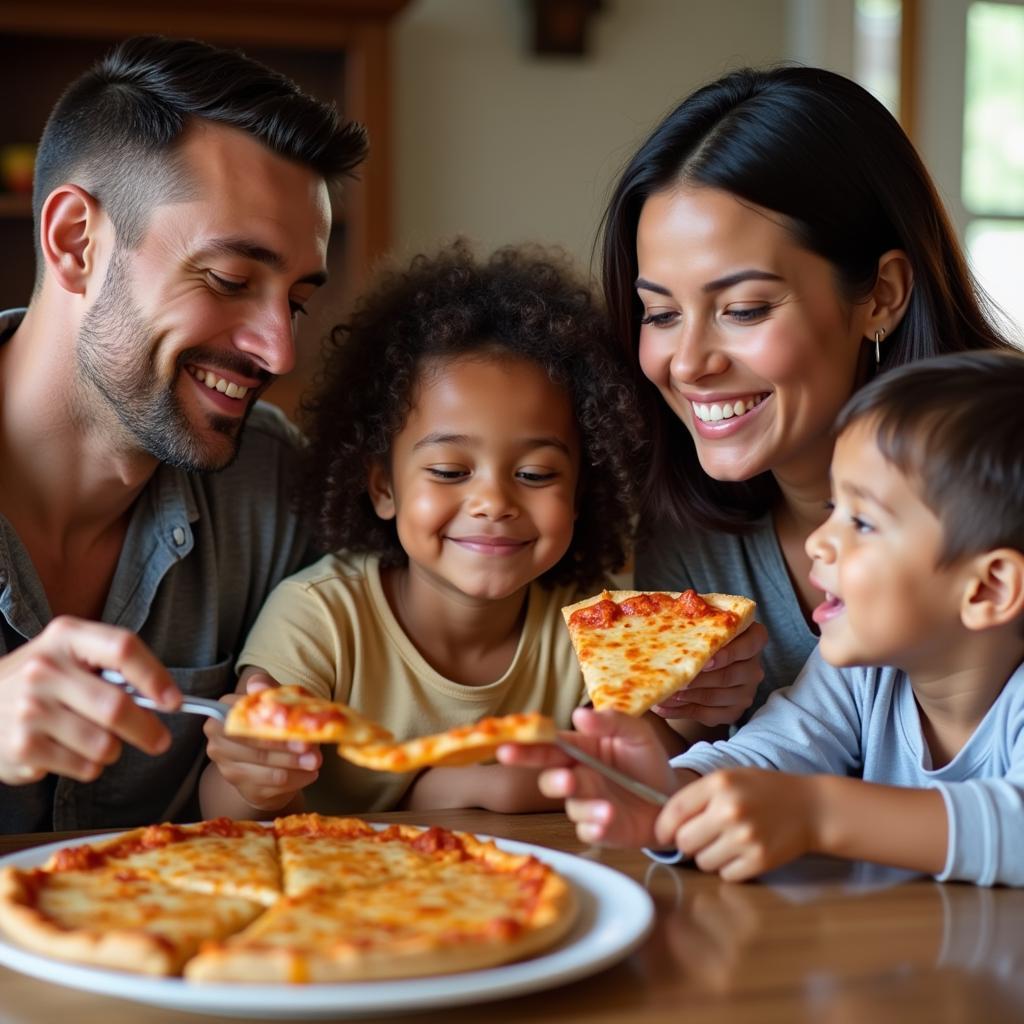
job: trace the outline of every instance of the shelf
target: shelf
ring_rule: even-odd
[[[31,195],[26,193],[0,193],[0,218],[22,218],[29,219],[32,215],[32,206]]]

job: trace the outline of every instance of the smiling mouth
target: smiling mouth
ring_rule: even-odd
[[[525,540],[519,540],[500,537],[471,536],[467,537],[448,537],[447,539],[461,547],[478,553],[500,555],[513,554],[526,547],[530,542]]]
[[[234,399],[242,399],[248,394],[250,387],[239,385],[215,374],[211,371],[190,365],[186,367],[191,376],[210,390],[216,391]]]
[[[717,422],[741,416],[751,411],[759,405],[768,397],[770,393],[766,392],[731,400],[726,402],[702,403],[691,401],[691,406],[697,419],[704,423]]]

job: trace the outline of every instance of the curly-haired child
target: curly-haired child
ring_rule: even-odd
[[[613,353],[602,311],[560,258],[540,250],[507,248],[479,262],[462,242],[432,257],[419,256],[404,270],[387,272],[363,299],[350,322],[333,330],[319,391],[304,407],[309,440],[302,504],[312,516],[324,547],[335,552],[279,585],[260,614],[239,658],[239,690],[286,681],[355,707],[403,739],[437,732],[490,715],[537,710],[566,726],[585,692],[559,609],[593,591],[624,562],[632,509],[631,467],[641,442],[632,393]],[[311,746],[232,740],[213,724],[207,730],[211,760],[201,786],[204,814],[246,815],[308,807],[322,812],[468,806],[513,812],[553,806],[539,796],[534,771],[495,764],[433,768],[417,776],[370,772]]]

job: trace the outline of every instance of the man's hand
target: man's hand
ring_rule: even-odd
[[[50,772],[84,782],[96,779],[104,768],[118,759],[124,741],[153,756],[167,750],[171,736],[154,714],[138,707],[123,691],[103,681],[96,672],[101,669],[118,670],[133,687],[170,711],[179,706],[182,696],[164,667],[135,634],[125,629],[60,615],[37,636],[0,660],[0,782],[12,785],[34,783]]]
[[[817,776],[800,776],[753,768],[721,770],[702,777],[675,794],[659,815],[655,828],[659,845],[675,847],[694,858],[699,869],[718,873],[724,880],[746,880],[785,863],[817,848]]]
[[[566,800],[566,813],[576,824],[576,832],[581,841],[619,846],[653,845],[657,807],[630,794],[552,746],[507,744],[498,749],[498,759],[503,763],[548,768],[539,776],[539,786],[544,796]],[[669,765],[665,751],[650,723],[615,712],[577,708],[572,717],[578,732],[564,734],[571,743],[630,775],[666,793],[672,792],[680,783]]]
[[[667,719],[688,719],[709,727],[732,724],[750,707],[754,700],[758,686],[765,676],[759,655],[767,642],[768,634],[764,626],[753,621],[746,629],[718,651],[701,672],[688,686],[672,695],[651,709],[656,714]]]
[[[222,723],[210,718],[203,727],[208,741],[207,753],[225,782],[229,783],[251,807],[266,811],[279,811],[318,777],[322,756],[318,745],[291,741],[268,741],[226,736]],[[267,673],[250,670],[241,677],[240,686],[242,692],[255,692],[277,686],[277,682]],[[212,816],[225,811],[203,804],[204,814]],[[241,692],[221,698],[224,703],[233,703],[240,698]]]

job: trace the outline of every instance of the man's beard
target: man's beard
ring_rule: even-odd
[[[180,374],[188,373],[186,363],[198,361],[199,349],[188,349],[179,354],[173,379],[164,382],[158,378],[155,361],[157,332],[136,307],[131,297],[123,252],[115,250],[99,297],[81,323],[77,347],[77,363],[83,379],[98,393],[120,421],[136,446],[162,462],[187,471],[212,471],[226,468],[237,456],[241,432],[254,400],[250,400],[243,417],[232,417],[206,413],[205,424],[214,441],[204,441],[201,431],[191,424],[174,389]],[[251,376],[254,368],[247,359],[228,360],[220,353],[202,358],[204,365],[239,370]]]

